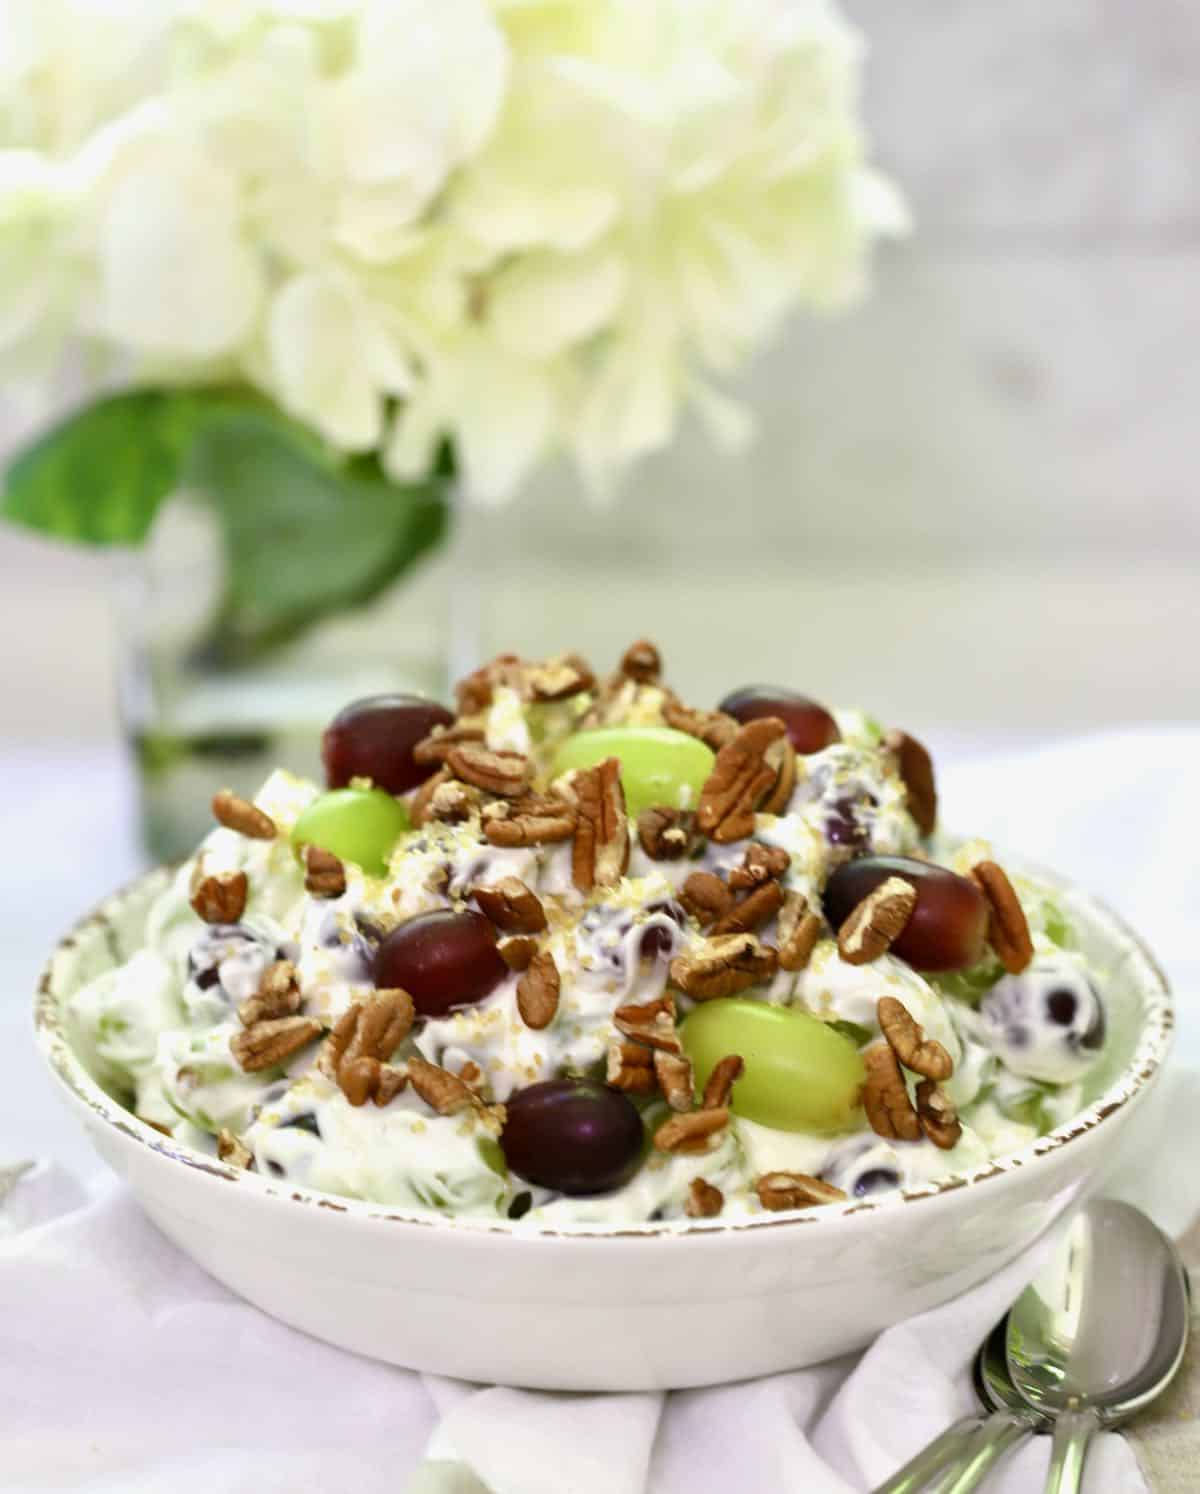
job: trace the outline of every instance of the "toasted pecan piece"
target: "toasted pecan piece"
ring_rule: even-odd
[[[417,1094],[439,1115],[451,1115],[478,1104],[478,1098],[470,1087],[458,1076],[417,1056],[413,1056],[407,1062],[408,1078]]]
[[[895,1053],[887,1042],[875,1042],[866,1049],[863,1056],[866,1067],[866,1078],[862,1095],[863,1106],[872,1129],[885,1139],[914,1141],[920,1138],[921,1130],[917,1114],[911,1102],[900,1065]]]
[[[685,1214],[691,1218],[705,1218],[716,1217],[721,1213],[724,1203],[724,1196],[720,1189],[701,1178],[697,1177],[690,1182],[688,1196],[685,1206]]]
[[[474,888],[472,894],[477,905],[489,920],[502,932],[513,934],[536,934],[547,928],[546,914],[540,899],[525,883],[515,876],[507,876],[493,884]]]
[[[1019,974],[1027,968],[1034,958],[1034,949],[1027,919],[1014,887],[1003,868],[993,861],[985,860],[974,864],[970,875],[985,896],[989,911],[988,941],[1009,974]]]
[[[249,1169],[253,1161],[253,1154],[232,1131],[222,1127],[217,1133],[217,1155],[220,1160],[240,1169]]]
[[[837,940],[840,955],[848,964],[859,965],[869,963],[884,954],[904,930],[915,909],[918,895],[915,887],[902,878],[893,876],[883,881],[858,903],[838,929]]]
[[[653,1055],[653,1068],[660,1089],[670,1108],[678,1113],[691,1110],[694,1098],[692,1064],[684,1055],[656,1049]]]
[[[280,1064],[312,1042],[322,1031],[321,1023],[313,1017],[289,1016],[276,1019],[261,1020],[235,1034],[230,1043],[230,1049],[236,1062],[244,1072],[256,1072]]]
[[[290,960],[276,960],[264,971],[255,994],[241,1003],[238,1008],[238,1016],[243,1026],[249,1027],[262,1020],[294,1015],[301,1006],[301,995],[296,968]]]
[[[782,877],[790,867],[791,857],[783,848],[754,841],[746,850],[741,865],[730,872],[727,879],[729,888],[735,892],[749,890]]]
[[[676,1011],[674,999],[669,992],[647,1003],[632,1003],[619,1006],[613,1013],[613,1024],[620,1033],[647,1047],[674,1053],[682,1051],[676,1028]]]
[[[436,726],[430,734],[415,745],[412,752],[414,762],[421,766],[444,766],[450,751],[454,746],[467,742],[483,743],[485,735],[483,727],[472,722],[456,722],[449,726]]]
[[[245,871],[229,871],[212,874],[203,874],[201,861],[197,861],[191,884],[190,903],[193,910],[201,919],[211,924],[236,924],[243,915],[248,897],[248,880]]]
[[[493,750],[478,742],[462,742],[452,747],[447,754],[447,767],[458,779],[479,789],[505,797],[516,797],[524,792],[532,774],[532,765],[529,759],[521,753]]]
[[[455,689],[459,717],[477,716],[491,705],[495,687],[521,689],[528,666],[517,654],[505,653],[497,656],[458,682]]]
[[[926,1038],[923,1030],[902,1002],[895,998],[886,996],[877,1000],[877,1016],[882,1033],[900,1061],[913,1072],[934,1080],[946,1080],[953,1074],[953,1061],[949,1052],[938,1040]]]
[[[922,835],[929,836],[936,827],[938,806],[934,766],[929,752],[917,739],[900,730],[891,730],[884,736],[884,745],[895,757],[899,774],[906,790],[907,806]]]
[[[756,812],[776,787],[780,765],[771,759],[771,749],[786,741],[786,727],[779,718],[765,717],[749,721],[718,751],[713,770],[701,791],[697,813],[697,824],[701,831],[720,844],[747,838],[754,833]]]
[[[552,954],[548,951],[542,951],[534,955],[529,965],[518,981],[516,991],[518,1010],[525,1025],[535,1030],[544,1029],[552,1022],[557,1012],[560,998],[560,976]]]
[[[624,873],[629,862],[630,840],[618,758],[608,758],[594,768],[576,773],[571,785],[576,801],[578,816],[572,854],[572,875],[575,886],[586,894],[598,886],[613,886]]]
[[[716,936],[735,933],[754,932],[770,921],[782,907],[784,900],[784,891],[777,881],[765,882],[749,891],[713,925],[710,934]]]
[[[647,639],[643,638],[635,641],[625,650],[619,665],[619,673],[641,684],[652,684],[658,681],[662,672],[662,662],[660,652],[654,643]]]
[[[274,820],[250,801],[225,788],[213,796],[212,803],[213,815],[221,825],[251,838],[266,840],[275,838],[277,830]]]
[[[744,1071],[744,1061],[740,1055],[726,1055],[714,1066],[705,1085],[701,1106],[702,1110],[721,1108],[728,1105],[734,1083],[741,1077]]]
[[[704,1110],[697,1110],[684,1114],[674,1114],[657,1129],[654,1136],[655,1149],[668,1152],[695,1152],[707,1150],[713,1145],[713,1138],[727,1127],[730,1113],[726,1107]]]
[[[537,950],[537,941],[531,937],[520,936],[500,941],[497,949],[509,970],[522,971],[527,970]]]
[[[733,934],[705,940],[702,946],[675,958],[670,964],[670,980],[696,1001],[729,997],[772,978],[777,966],[776,953],[771,947],[762,945],[753,934]]]
[[[821,934],[823,926],[821,917],[810,909],[806,899],[798,893],[790,892],[785,895],[778,919],[778,956],[780,968],[786,971],[793,972],[806,968]]]
[[[761,805],[761,812],[765,814],[780,815],[785,813],[795,788],[797,773],[796,752],[787,736],[771,745],[767,755],[767,762],[775,767],[776,775],[774,786]]]
[[[586,661],[577,653],[565,653],[529,667],[526,676],[526,687],[532,699],[538,702],[549,702],[562,700],[591,689],[595,683],[595,675]]]
[[[560,797],[527,795],[511,803],[502,801],[485,805],[482,816],[482,828],[488,843],[505,848],[530,847],[543,844],[558,843],[571,839],[575,832],[578,817],[575,807]]]
[[[916,1089],[916,1107],[921,1129],[929,1140],[942,1150],[951,1150],[957,1145],[962,1133],[962,1129],[956,1108],[941,1086],[931,1079],[923,1079]]]
[[[326,1040],[318,1060],[318,1068],[337,1083],[350,1103],[357,1107],[372,1097],[378,1106],[383,1106],[404,1087],[405,1077],[403,1070],[392,1068],[387,1062],[410,1031],[415,1013],[411,997],[403,989],[377,990],[365,1001],[352,1004],[341,1016]]]
[[[734,718],[720,711],[706,711],[687,707],[672,694],[667,694],[662,706],[663,718],[670,727],[701,740],[716,753],[734,739],[739,729],[739,724]]]
[[[314,896],[332,898],[340,897],[346,890],[345,868],[340,859],[331,852],[310,844],[303,847],[303,858],[305,869],[305,889]]]
[[[780,1171],[763,1174],[755,1180],[755,1189],[763,1208],[773,1211],[796,1209],[845,1201],[848,1197],[844,1191],[809,1174]]]
[[[608,1045],[606,1056],[606,1083],[627,1093],[646,1095],[654,1093],[657,1087],[657,1078],[654,1069],[652,1051],[636,1043],[626,1042],[614,1042]]]
[[[725,915],[733,906],[734,898],[726,883],[715,873],[707,871],[696,871],[689,875],[680,888],[678,899],[683,908],[704,928]]]
[[[638,838],[642,848],[651,859],[662,861],[676,860],[696,854],[703,846],[704,842],[694,829],[695,815],[690,811],[664,806],[651,806],[640,814],[637,821]]]

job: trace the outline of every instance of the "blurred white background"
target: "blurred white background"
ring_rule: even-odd
[[[490,644],[534,651],[573,644],[606,661],[636,632],[658,637],[677,685],[700,700],[749,677],[778,679],[838,701],[861,701],[886,716],[989,736],[1053,735],[1117,720],[1194,718],[1200,709],[1200,509],[1195,498],[1200,390],[1200,28],[1189,0],[1150,0],[1122,7],[1093,0],[908,0],[903,6],[847,0],[870,45],[866,115],[881,160],[908,189],[917,233],[880,257],[876,295],[851,316],[799,324],[756,368],[749,388],[761,438],[743,459],[721,458],[698,433],[635,473],[614,511],[587,512],[565,473],[550,474],[523,500],[473,532]],[[0,710],[8,739],[103,742],[116,736],[105,562],[3,529],[0,556],[7,624],[0,632]]]

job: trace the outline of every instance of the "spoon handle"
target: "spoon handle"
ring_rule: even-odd
[[[966,1451],[973,1435],[982,1426],[982,1418],[971,1416],[956,1422],[888,1479],[876,1487],[872,1494],[916,1494]]]
[[[1078,1494],[1087,1447],[1093,1434],[1098,1428],[1098,1419],[1093,1411],[1065,1411],[1056,1418],[1054,1429],[1049,1470],[1044,1494]]]
[[[939,1487],[939,1494],[968,1494],[975,1489],[998,1460],[1013,1446],[1034,1430],[1034,1423],[1028,1415],[998,1410],[983,1425],[968,1445],[964,1461],[953,1478]]]

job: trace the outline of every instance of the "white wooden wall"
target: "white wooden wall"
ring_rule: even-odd
[[[605,658],[637,631],[658,635],[682,685],[700,695],[747,677],[788,679],[836,699],[856,699],[903,719],[987,729],[1066,730],[1119,719],[1196,717],[1200,697],[1200,10],[1185,0],[846,0],[871,42],[866,107],[881,158],[907,186],[919,228],[879,260],[877,296],[848,318],[805,323],[759,361],[750,383],[762,439],[743,460],[719,458],[698,434],[639,471],[615,512],[589,514],[563,474],[549,474],[526,500],[474,534],[492,643],[532,649],[570,640]],[[4,607],[23,621],[0,630],[4,728],[33,736],[63,721],[85,735],[109,730],[106,619],[90,565],[26,540],[0,536]]]

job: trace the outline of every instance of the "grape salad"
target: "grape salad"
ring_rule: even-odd
[[[603,679],[573,653],[536,663],[503,654],[459,683],[455,709],[401,694],[354,701],[323,734],[324,785],[276,771],[251,802],[225,790],[214,796],[215,827],[150,908],[139,952],[78,991],[67,1008],[71,1039],[98,1081],[152,1127],[264,1178],[391,1207],[556,1226],[744,1216],[867,1198],[972,1170],[1075,1115],[1105,1042],[1104,994],[1051,890],[1001,867],[985,842],[941,840],[932,760],[916,738],[778,686],[738,689],[713,708],[685,702],[664,683],[658,649],[641,639]]]

